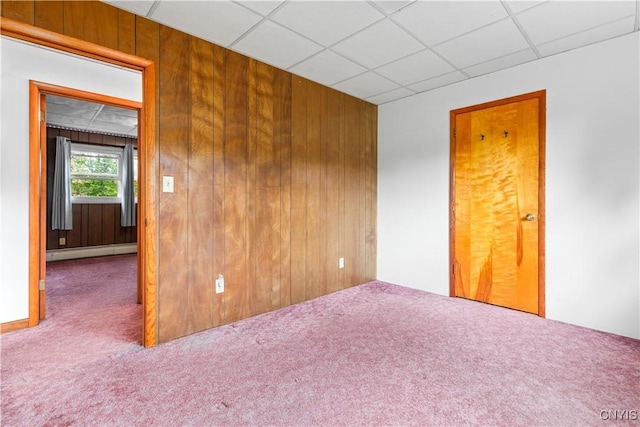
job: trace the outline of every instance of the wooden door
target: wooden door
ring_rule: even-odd
[[[452,111],[451,178],[451,295],[489,303],[537,314],[544,316],[544,128],[545,91],[541,91],[516,97]]]

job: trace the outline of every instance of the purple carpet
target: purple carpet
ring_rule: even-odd
[[[37,328],[2,335],[2,426],[69,425],[168,426],[181,425],[601,425],[617,422],[630,426],[640,421],[640,341],[547,320],[528,314],[461,299],[444,297],[381,282],[373,282],[145,350],[140,347],[141,309],[135,303],[135,257],[125,256],[49,264],[49,319]]]

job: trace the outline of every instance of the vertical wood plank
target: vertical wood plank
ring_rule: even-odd
[[[305,291],[307,272],[307,255],[306,232],[307,220],[306,216],[308,211],[307,206],[306,183],[307,139],[307,81],[295,75],[292,79],[292,101],[291,162],[291,303],[294,304],[305,300]]]
[[[159,262],[158,247],[164,243],[159,240],[158,232],[160,225],[160,220],[158,215],[159,197],[159,152],[160,148],[159,137],[159,84],[157,77],[159,58],[159,24],[144,18],[136,16],[135,21],[135,48],[136,54],[154,61],[153,74],[152,78],[148,79],[148,84],[152,84],[155,93],[148,93],[145,102],[145,114],[140,118],[143,129],[148,130],[149,124],[144,122],[151,116],[154,121],[151,134],[145,135],[152,144],[141,144],[139,154],[140,163],[139,168],[140,174],[148,176],[148,180],[140,183],[140,202],[144,207],[144,217],[139,215],[141,222],[137,228],[136,241],[141,240],[138,244],[138,265],[144,268],[138,270],[138,278],[139,294],[144,294],[144,342],[145,346],[155,345],[158,341],[159,329],[158,315],[159,311],[158,290],[158,266]],[[140,233],[140,239],[137,238],[137,233]]]
[[[2,17],[11,19],[31,25],[34,25],[34,1],[15,0],[3,0],[0,4]]]
[[[247,81],[248,86],[247,99],[247,144],[246,151],[247,155],[246,176],[246,246],[245,250],[246,268],[246,274],[245,278],[247,289],[245,300],[243,317],[256,314],[256,301],[260,296],[259,286],[256,282],[256,266],[257,262],[256,241],[257,214],[256,209],[256,198],[257,194],[256,187],[258,117],[257,92],[258,88],[257,61],[249,58]]]
[[[255,227],[253,231],[255,238],[255,275],[254,279],[255,287],[255,306],[256,314],[266,312],[278,307],[280,303],[280,211],[281,207],[280,196],[280,159],[278,153],[279,148],[275,139],[274,103],[278,101],[274,97],[274,82],[276,71],[273,67],[258,63],[256,67],[256,102],[255,167],[254,176],[250,175],[250,182],[254,182],[255,200]]]
[[[346,151],[346,142],[347,134],[346,130],[347,124],[347,119],[346,117],[348,109],[346,102],[348,95],[341,93],[339,95],[340,110],[339,127],[340,125],[339,144],[339,162],[338,167],[339,171],[338,180],[338,205],[339,219],[338,246],[339,256],[345,258],[345,267],[349,261],[347,259],[346,232],[347,234],[346,209]],[[339,288],[343,289],[347,287],[347,279],[346,269],[344,268],[338,270]]]
[[[366,195],[365,222],[366,226],[365,247],[365,256],[366,260],[364,281],[371,281],[377,279],[377,174],[377,106],[368,104],[366,112],[365,132],[367,132],[366,139],[366,163],[365,167],[366,183]]]
[[[89,246],[89,205],[85,204],[80,204],[81,211],[79,225],[80,227],[79,232],[81,241],[80,246]]]
[[[121,226],[121,209],[118,205],[114,212],[114,221],[115,225],[114,242],[117,244],[121,244],[126,243],[126,239],[127,235],[126,232],[126,228]]]
[[[100,245],[109,245],[115,243],[115,212],[119,205],[115,204],[103,204],[102,207],[102,224],[101,222],[102,233]],[[121,224],[117,224],[118,228]]]
[[[189,210],[188,233],[188,289],[189,321],[188,334],[213,327],[212,312],[212,298],[215,284],[212,266],[213,242],[213,219],[211,215],[214,195],[213,184],[213,111],[210,107],[213,103],[213,45],[192,36],[190,43],[190,83],[191,111],[190,116],[189,175],[188,198]]]
[[[225,129],[225,49],[214,45],[213,92],[213,180],[214,185],[213,206],[212,216],[213,220],[213,258],[212,262],[214,278],[221,274],[225,274],[225,211],[224,207],[225,195],[225,170],[224,151]],[[224,294],[214,294],[212,320],[215,326],[225,323],[225,317]]]
[[[248,287],[246,280],[247,274],[247,262],[246,258],[247,236],[246,181],[247,177],[248,87],[248,58],[227,50],[226,62],[225,83],[225,199],[224,207],[225,227],[225,322],[229,323],[243,318],[246,310]]]
[[[328,182],[328,170],[327,149],[328,127],[328,88],[319,85],[319,97],[316,102],[318,103],[319,134],[317,151],[318,155],[318,198],[319,202],[318,217],[318,274],[315,292],[317,296],[326,295],[328,287],[327,280],[330,270],[335,269],[336,264],[331,262],[327,256],[329,242],[328,241],[330,231],[327,226],[328,218],[330,214],[327,208],[329,195],[327,190]]]
[[[357,269],[357,284],[366,282],[366,223],[366,140],[367,136],[366,125],[366,104],[363,100],[358,100],[358,109],[360,138],[359,143],[358,176],[358,213],[357,217],[358,223],[358,239],[357,252],[358,256]]]
[[[81,1],[79,2],[63,2],[63,16],[64,34],[70,36],[94,43],[114,49],[118,49],[118,9],[105,3],[96,1]]]
[[[327,100],[327,136],[325,156],[326,208],[326,263],[327,269],[326,280],[327,292],[332,292],[342,289],[340,277],[340,271],[338,261],[342,255],[340,245],[341,224],[340,207],[340,194],[341,174],[343,170],[341,160],[341,97],[338,91],[329,90]]]
[[[83,223],[82,216],[83,206],[78,204],[72,204],[72,217],[73,229],[66,232],[66,238],[67,248],[79,247],[82,246],[82,233]]]
[[[35,25],[42,28],[59,33],[64,33],[63,8],[63,1],[54,1],[35,1]]]
[[[97,246],[101,244],[102,238],[102,205],[96,204],[91,204],[86,206],[88,206],[87,237],[87,246]]]
[[[351,97],[345,97],[345,104],[345,193],[345,269],[345,286],[349,287],[358,284],[359,242],[359,188],[360,170],[359,165],[360,157],[359,150],[360,146],[359,115],[357,100]]]
[[[135,34],[135,15],[122,9],[117,9],[118,17],[118,50],[130,54],[135,54],[136,49]]]
[[[305,167],[306,171],[306,263],[305,300],[320,296],[320,211],[322,207],[320,199],[320,187],[321,169],[320,146],[321,131],[320,127],[321,119],[321,101],[322,91],[319,84],[312,82],[307,82],[307,118],[306,163]]]
[[[281,192],[280,225],[280,275],[281,279],[280,290],[280,307],[291,305],[291,122],[292,118],[291,111],[291,74],[278,70],[276,81],[276,107],[275,112],[276,116],[276,143],[279,144]]]
[[[160,146],[160,176],[174,176],[174,193],[162,193],[159,202],[159,268],[158,275],[159,341],[164,342],[185,335],[188,330],[188,310],[187,279],[188,265],[187,250],[188,210],[188,181],[187,168],[189,133],[189,90],[188,55],[182,54],[189,46],[190,37],[183,33],[165,26],[160,26],[160,44],[162,48],[159,68],[160,102],[160,126],[159,130]]]

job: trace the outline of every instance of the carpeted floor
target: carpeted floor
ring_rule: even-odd
[[[604,425],[617,421],[626,426],[640,422],[640,341],[542,319],[536,316],[461,299],[444,297],[381,282],[373,282],[145,350],[140,347],[140,306],[135,305],[135,275],[122,266],[136,259],[127,256],[96,259],[87,271],[103,271],[84,280],[60,280],[54,289],[53,278],[64,273],[51,266],[49,284],[50,318],[39,327],[2,335],[2,426],[69,425],[170,426],[185,425]],[[85,265],[78,261],[58,266],[74,270],[74,278]],[[99,312],[90,311],[90,297],[105,303]]]

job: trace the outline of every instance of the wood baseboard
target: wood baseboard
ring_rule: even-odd
[[[20,319],[22,320],[18,320],[9,322],[1,323],[0,326],[0,334],[11,332],[22,329],[28,328],[29,324],[29,323],[28,319]]]

